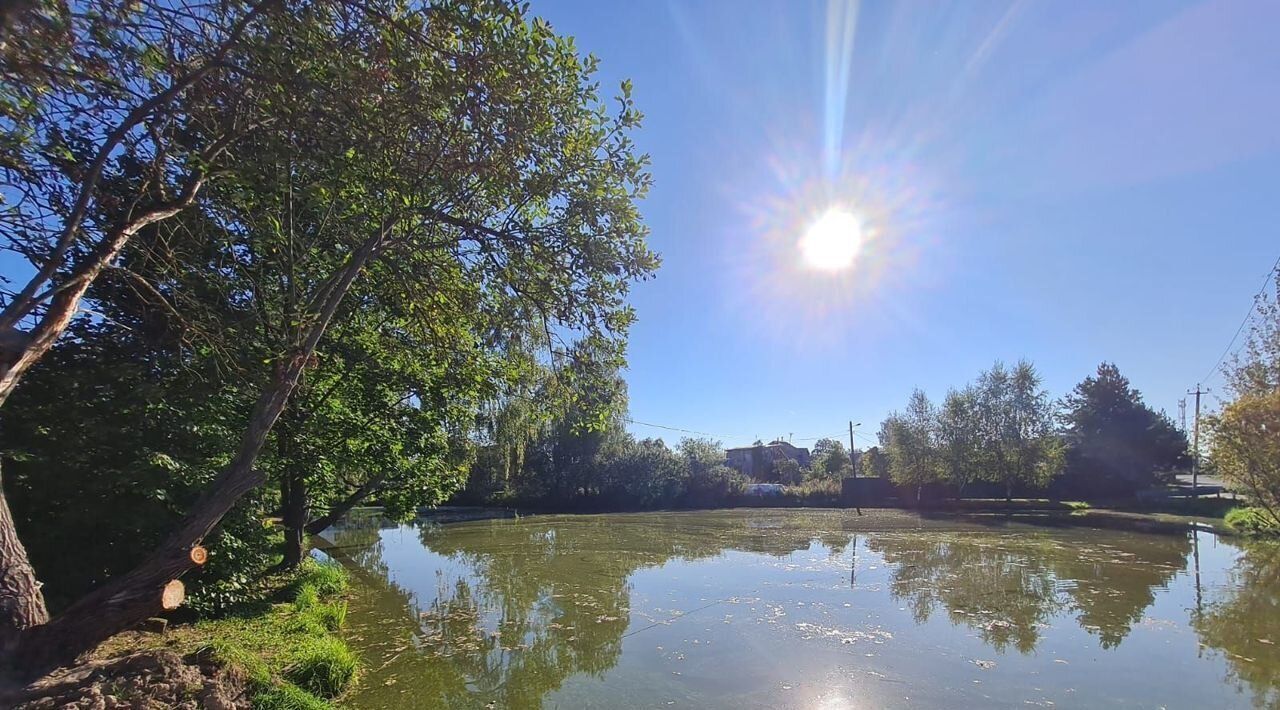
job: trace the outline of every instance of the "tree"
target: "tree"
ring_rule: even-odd
[[[822,478],[840,478],[842,473],[850,469],[850,456],[843,443],[837,439],[829,438],[822,438],[815,443],[810,463],[810,469],[814,476]]]
[[[251,53],[244,51],[278,2],[205,4],[183,2],[152,6],[144,13],[131,4],[103,0],[80,4],[33,2],[7,16],[0,70],[5,78],[1,85],[0,191],[4,196],[0,219],[5,248],[30,262],[31,274],[20,288],[9,292],[0,313],[0,407],[32,366],[42,359],[75,318],[87,291],[135,234],[192,206],[234,144],[256,126],[257,84],[246,68]],[[21,632],[49,620],[43,599],[0,486],[0,656],[12,652]]]
[[[967,386],[962,390],[949,390],[938,415],[938,437],[947,479],[962,494],[966,485],[983,477],[985,457],[980,437],[979,422],[979,393],[971,386]]]
[[[1212,459],[1216,469],[1234,487],[1247,493],[1252,504],[1257,505],[1275,528],[1280,528],[1280,389],[1266,394],[1247,394],[1226,405],[1220,414],[1209,418],[1208,425],[1212,435]]]
[[[1040,376],[1029,362],[1023,360],[1010,371],[998,362],[980,375],[976,387],[976,399],[982,450],[986,452],[986,478],[1004,486],[1006,501],[1011,500],[1014,487],[1043,488],[1061,471],[1063,459],[1061,444],[1054,431],[1051,404],[1047,391],[1042,388]]]
[[[1254,305],[1256,313],[1243,348],[1221,368],[1230,390],[1237,396],[1249,394],[1263,394],[1280,390],[1280,278],[1273,280],[1273,292],[1259,295]]]
[[[688,483],[683,503],[693,506],[707,505],[721,502],[733,495],[739,494],[745,489],[746,479],[736,470],[727,466],[723,446],[721,442],[705,438],[683,438],[679,444],[678,451],[684,460],[688,471]]]
[[[1090,496],[1128,495],[1161,482],[1172,472],[1186,466],[1189,461],[1186,438],[1165,415],[1151,410],[1114,364],[1100,363],[1095,375],[1084,378],[1063,401],[1063,409],[1059,416],[1067,446],[1067,465],[1063,480],[1064,488],[1075,494]]]
[[[861,452],[858,463],[860,476],[864,477],[885,478],[889,477],[888,459],[879,446],[873,446]]]
[[[1223,367],[1223,374],[1236,399],[1225,406],[1219,415],[1208,417],[1211,448],[1210,461],[1226,480],[1248,493],[1252,501],[1273,524],[1280,526],[1280,279],[1276,279],[1273,293],[1260,297],[1255,305],[1258,313],[1242,351]]]
[[[798,485],[803,480],[803,473],[798,462],[790,458],[782,458],[772,462],[773,472],[773,478],[780,483],[787,485]]]
[[[896,485],[915,488],[917,503],[921,500],[924,486],[942,481],[944,473],[938,447],[936,410],[923,391],[916,389],[912,394],[904,414],[892,413],[882,426],[882,444],[887,454],[890,477]]]
[[[595,60],[579,60],[570,42],[505,3],[456,3],[443,0],[424,9],[379,2],[352,7],[309,6],[277,18],[254,57],[253,75],[278,78],[265,83],[275,121],[252,132],[251,156],[295,154],[290,172],[332,215],[323,238],[308,245],[293,318],[284,320],[273,355],[250,377],[261,389],[234,454],[176,532],[144,562],[83,598],[47,624],[24,632],[21,659],[32,668],[61,660],[156,611],[161,587],[193,567],[188,550],[210,533],[242,496],[261,485],[265,476],[255,465],[278,419],[310,368],[331,324],[343,321],[348,298],[396,300],[422,308],[409,323],[426,330],[475,313],[499,312],[542,324],[549,333],[619,342],[634,316],[624,303],[629,281],[647,276],[658,263],[644,245],[645,232],[635,204],[649,186],[645,157],[636,154],[628,134],[640,122],[625,83],[616,114],[603,109],[591,78]],[[231,180],[219,182],[218,218],[237,238],[276,228],[267,218],[289,194],[255,187],[282,183],[264,174],[271,162],[238,162]]]

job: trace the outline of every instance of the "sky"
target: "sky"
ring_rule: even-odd
[[[1199,381],[1211,389],[1207,409],[1223,394],[1221,376],[1211,374],[1280,253],[1280,85],[1280,4],[1272,0],[957,2],[646,1],[534,0],[531,10],[601,60],[599,79],[606,94],[628,77],[646,121],[634,138],[652,160],[653,188],[641,208],[664,266],[630,295],[638,318],[630,336],[628,386],[633,433],[676,441],[684,434],[650,424],[709,434],[731,446],[782,436],[804,446],[860,422],[858,446],[872,442],[880,421],[920,386],[936,401],[997,361],[1032,360],[1053,397],[1062,396],[1103,361],[1114,362],[1152,406],[1178,418],[1178,400]],[[798,245],[811,225],[833,207],[857,219],[860,247],[850,268],[834,271],[807,267]]]

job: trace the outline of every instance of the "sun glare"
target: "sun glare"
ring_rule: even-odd
[[[809,227],[799,242],[800,251],[806,265],[815,269],[827,271],[838,271],[850,267],[856,259],[864,241],[863,225],[858,217],[845,209],[832,208],[827,211]]]

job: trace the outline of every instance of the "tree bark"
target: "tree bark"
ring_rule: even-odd
[[[190,554],[191,547],[200,544],[245,493],[265,483],[265,475],[253,467],[267,437],[285,407],[308,362],[354,279],[382,244],[390,228],[385,227],[362,244],[338,273],[302,343],[285,362],[280,364],[270,386],[259,396],[234,458],[194,506],[181,528],[136,568],[88,594],[46,624],[32,627],[22,633],[14,657],[25,673],[33,674],[72,660],[112,636],[161,611],[164,587],[195,566]]]
[[[308,504],[305,478],[295,464],[287,461],[285,474],[281,481],[282,494],[281,501],[284,532],[284,547],[281,568],[287,570],[296,568],[301,563],[305,553],[305,532],[308,516]]]
[[[16,647],[22,632],[26,629],[46,623],[49,617],[40,585],[29,562],[25,548],[18,537],[15,524],[3,488],[3,482],[0,478],[0,657],[5,657]]]

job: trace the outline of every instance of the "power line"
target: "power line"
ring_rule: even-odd
[[[1265,293],[1272,279],[1280,268],[1280,257],[1278,257],[1272,268],[1268,273],[1259,291],[1254,297],[1248,312],[1227,346],[1202,381],[1207,382],[1217,373],[1219,367],[1231,351],[1233,346],[1252,316],[1260,300]]]
[[[670,426],[645,422],[633,419],[628,417],[626,421],[632,424],[685,433],[724,439],[733,437],[728,436]]]

